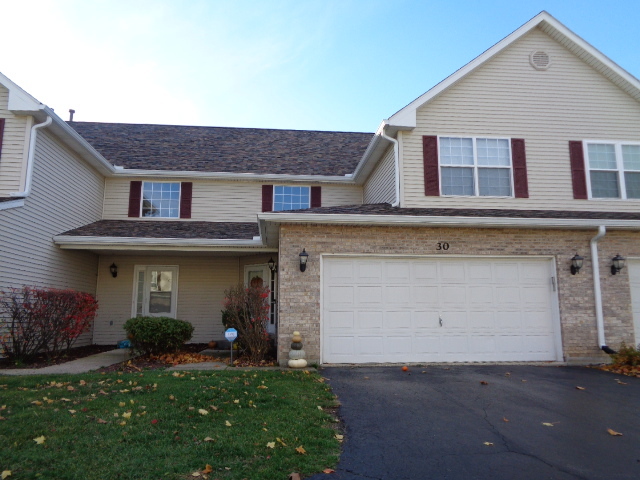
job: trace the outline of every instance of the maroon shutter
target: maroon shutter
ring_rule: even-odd
[[[423,136],[423,151],[424,173],[425,196],[440,196],[439,177],[439,164],[438,155],[437,136]]]
[[[192,182],[181,182],[180,207],[180,218],[187,219],[191,219],[192,193]]]
[[[142,185],[142,181],[130,181],[130,193],[129,200],[128,217],[140,217],[141,213],[140,211],[141,207]]]
[[[312,208],[321,207],[321,187],[319,186],[312,186],[310,190],[311,190],[310,195],[310,207]]]
[[[577,199],[587,199],[588,197],[586,182],[585,162],[584,159],[583,145],[581,141],[569,141],[570,162],[571,166],[572,181],[574,198]]]
[[[515,198],[529,198],[525,147],[525,139],[511,139],[512,156],[514,180],[514,194]]]
[[[262,185],[262,212],[269,212],[273,210],[273,185]]]
[[[0,118],[0,157],[1,159],[2,150],[3,136],[4,132],[5,120],[4,118]]]

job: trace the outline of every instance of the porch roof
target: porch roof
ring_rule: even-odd
[[[54,243],[64,249],[72,249],[91,250],[96,252],[129,250],[134,251],[197,251],[274,251],[274,249],[265,247],[260,237],[257,222],[218,222],[184,221],[132,220],[101,220],[54,236]]]

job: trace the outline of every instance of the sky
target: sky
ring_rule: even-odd
[[[544,10],[636,77],[640,77],[640,0],[392,0],[125,0],[0,0],[3,46],[0,50],[0,71],[66,120],[70,108],[76,109],[75,120],[84,121],[372,132],[387,118]]]

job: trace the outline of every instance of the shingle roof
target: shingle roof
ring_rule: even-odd
[[[597,220],[601,219],[624,220],[640,220],[640,213],[626,212],[569,211],[563,210],[526,210],[504,209],[468,209],[446,208],[401,208],[393,207],[387,203],[381,204],[371,204],[313,208],[309,209],[285,212],[273,212],[277,213],[331,214],[348,215],[394,215],[417,216],[430,216],[434,217],[441,216],[512,218],[590,219]]]
[[[259,235],[258,223],[205,222],[201,221],[152,221],[130,220],[102,220],[62,233],[61,236],[119,237],[154,238],[201,239],[219,239],[250,240]]]
[[[112,164],[131,169],[269,174],[318,175],[343,175],[352,173],[365,151],[372,137],[372,133],[359,133],[239,128],[81,122],[67,122]]]

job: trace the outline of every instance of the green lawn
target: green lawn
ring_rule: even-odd
[[[136,374],[91,374],[70,376],[0,377],[0,473],[7,470],[13,472],[8,479],[194,479],[286,479],[292,471],[308,475],[336,465],[340,449],[332,417],[324,410],[335,406],[335,398],[318,374],[298,371],[257,371],[181,372],[150,371]],[[204,473],[208,464],[214,470]]]

